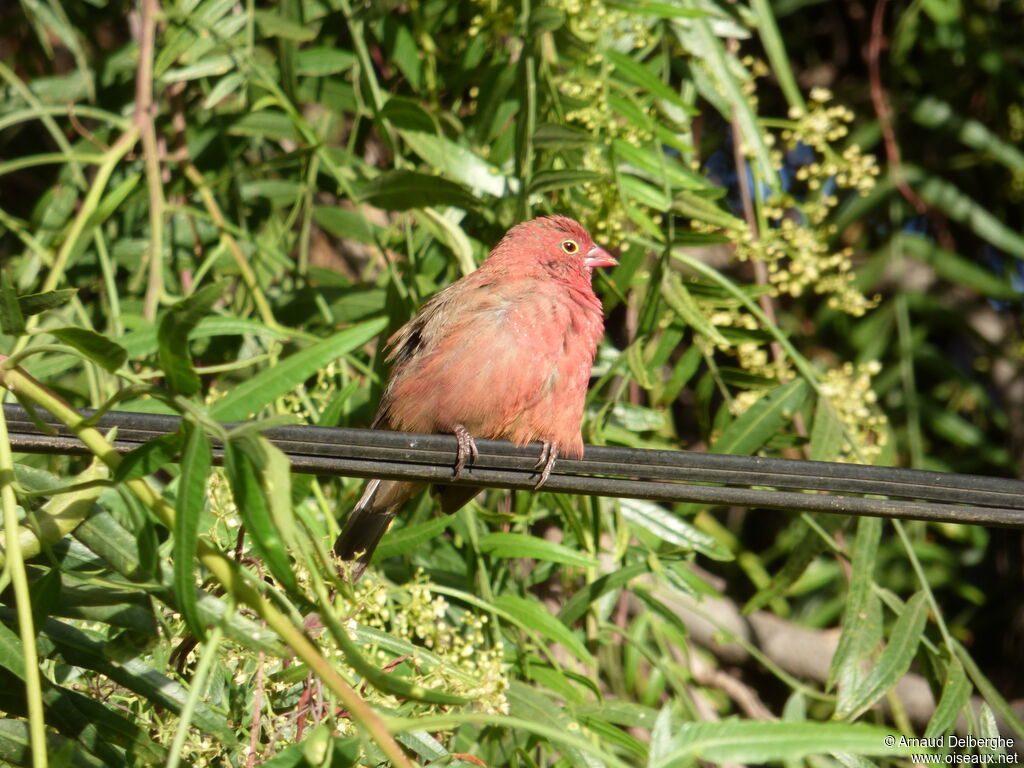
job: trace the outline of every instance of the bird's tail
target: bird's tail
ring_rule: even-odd
[[[401,506],[410,498],[422,489],[422,484],[398,481],[374,479],[370,481],[350,515],[334,546],[334,552],[341,559],[352,563],[351,570],[343,574],[353,583],[359,579],[369,563],[378,544]]]

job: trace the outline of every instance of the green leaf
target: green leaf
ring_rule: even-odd
[[[256,466],[234,440],[226,442],[224,450],[224,465],[235,501],[249,538],[259,556],[277,580],[290,592],[298,592],[299,588],[283,541],[274,523],[266,496],[260,482]]]
[[[441,177],[403,169],[384,172],[377,176],[363,187],[360,195],[361,201],[389,210],[404,210],[429,206],[450,205],[467,209],[477,208],[479,202],[469,190],[454,182]]]
[[[379,118],[386,120],[396,128],[433,134],[438,133],[439,125],[435,117],[415,100],[404,96],[392,95],[378,113]]]
[[[945,213],[952,219],[967,226],[979,237],[1000,249],[1020,259],[1024,259],[1024,236],[1015,231],[987,209],[984,205],[962,192],[958,187],[940,177],[928,176],[915,188],[924,200]]]
[[[530,35],[540,35],[546,32],[554,31],[562,27],[565,22],[565,16],[561,10],[555,7],[540,5],[534,5],[531,10],[529,22]]]
[[[963,12],[963,10],[960,0],[923,0],[922,6],[926,13],[938,24],[951,24],[960,20]]]
[[[261,434],[245,432],[241,433],[234,432],[229,437],[249,458],[257,472],[276,531],[281,535],[288,550],[297,551],[299,547],[297,530],[291,500],[291,465],[286,455]]]
[[[613,65],[618,73],[627,80],[647,91],[650,95],[669,102],[688,113],[694,114],[695,110],[683,101],[680,95],[670,86],[657,77],[645,66],[627,54],[610,48],[605,51],[605,56]]]
[[[301,76],[321,77],[347,71],[352,68],[356,60],[355,54],[343,49],[321,46],[300,49],[296,55],[296,73]]]
[[[370,222],[366,217],[355,211],[346,210],[337,206],[315,206],[313,213],[313,218],[317,225],[338,238],[355,240],[367,244],[375,244],[380,228]]]
[[[201,427],[186,422],[185,427],[186,444],[182,460],[175,507],[173,554],[174,587],[179,609],[189,629],[198,641],[204,641],[206,634],[206,626],[198,612],[196,594],[196,564],[200,519],[205,506],[207,488],[212,466],[212,453],[209,439]]]
[[[215,403],[209,412],[212,418],[225,422],[238,421],[248,417],[275,399],[291,391],[301,383],[332,362],[364,344],[382,331],[387,325],[387,318],[376,318],[351,327],[282,360],[231,390],[228,395]]]
[[[481,537],[478,544],[480,550],[495,557],[511,559],[523,558],[560,563],[582,567],[595,567],[599,564],[596,559],[567,546],[529,535],[512,533],[496,532]]]
[[[816,406],[810,442],[810,459],[816,461],[835,461],[840,454],[845,440],[845,427],[832,403],[825,396],[819,396]]]
[[[502,594],[494,600],[495,607],[502,611],[517,625],[522,629],[538,633],[547,639],[563,646],[585,664],[589,666],[595,665],[596,661],[578,636],[557,618],[553,616],[539,603],[533,600],[510,594]]]
[[[591,582],[585,584],[565,603],[557,616],[567,625],[571,625],[579,619],[594,602],[602,596],[625,585],[636,576],[650,571],[647,563],[634,563],[615,570]]]
[[[301,139],[292,120],[286,113],[266,109],[253,112],[247,112],[233,122],[228,130],[229,135],[242,136],[248,136],[265,139],[269,141],[285,141],[296,142]]]
[[[683,47],[692,55],[700,58],[712,81],[705,86],[706,80],[695,79],[698,89],[721,112],[723,119],[730,123],[734,121],[739,125],[743,140],[751,152],[758,176],[772,188],[779,188],[778,176],[749,99],[743,90],[744,82],[750,80],[751,76],[733,54],[726,51],[724,42],[714,32],[708,19],[693,19],[686,27],[678,23],[672,25]]]
[[[6,271],[0,271],[0,332],[7,335],[16,336],[25,332],[25,326],[23,312],[13,286]]]
[[[658,504],[645,500],[624,498],[619,500],[620,511],[623,517],[660,539],[688,551],[699,552],[715,560],[728,561],[733,560],[733,555],[715,539]]]
[[[74,327],[49,328],[45,331],[54,336],[62,342],[78,350],[109,372],[113,373],[124,364],[127,359],[127,351],[118,344],[95,332],[84,328]]]
[[[922,638],[928,615],[929,607],[927,596],[923,591],[919,591],[908,600],[894,626],[888,643],[879,660],[850,696],[841,698],[835,713],[837,718],[852,719],[859,716],[899,681],[909,669]]]
[[[606,5],[633,15],[647,15],[665,19],[680,18],[702,18],[708,16],[709,12],[705,10],[686,7],[670,2],[660,2],[648,0],[607,0]]]
[[[316,39],[319,31],[319,25],[307,26],[291,20],[271,11],[255,10],[254,16],[261,34],[270,37],[276,37],[303,42]]]
[[[852,550],[852,567],[840,637],[829,672],[828,686],[838,685],[840,702],[857,688],[863,676],[863,664],[875,650],[881,638],[881,609],[878,598],[873,589],[873,577],[882,530],[882,520],[871,517],[863,517],[858,522],[857,531]]]
[[[684,167],[676,160],[661,153],[660,154],[646,148],[638,147],[622,139],[614,139],[613,144],[615,156],[620,160],[649,175],[655,181],[667,180],[670,185],[677,188],[694,190],[711,188],[710,182],[704,177]]]
[[[952,731],[955,727],[958,717],[970,700],[972,687],[961,662],[954,656],[948,663],[940,700],[929,721],[923,738],[936,738]]]
[[[627,173],[622,173],[618,175],[619,186],[624,196],[655,211],[664,211],[670,208],[670,199],[661,188],[655,186],[637,177]]]
[[[898,740],[890,747],[886,740],[891,730],[862,724],[741,720],[734,719],[718,722],[691,722],[675,723],[671,731],[672,748],[649,763],[649,768],[663,768],[683,764],[683,760],[695,758],[712,763],[738,763],[755,764],[788,760],[798,760],[807,756],[843,752],[866,756],[909,754],[911,747],[900,746]]]
[[[661,293],[666,302],[682,321],[716,345],[726,346],[730,343],[723,335],[706,317],[677,272],[666,270],[661,283]]]
[[[114,481],[118,483],[152,474],[173,462],[176,456],[181,449],[183,441],[181,433],[174,433],[150,440],[123,456],[122,460],[114,472]]]
[[[738,418],[730,424],[713,444],[710,452],[737,455],[750,455],[762,447],[793,415],[802,405],[809,390],[806,381],[800,377],[780,386],[763,396]]]
[[[141,173],[126,178],[104,196],[93,213],[89,220],[89,226],[94,227],[103,223],[116,211],[141,180]]]
[[[497,197],[503,196],[506,191],[506,179],[500,172],[471,150],[445,137],[421,131],[400,130],[399,133],[412,150],[448,178],[465,185],[476,195],[487,194]]]
[[[18,297],[18,302],[23,316],[31,316],[61,306],[71,300],[77,293],[79,289],[61,289],[43,293],[29,294]]]
[[[386,534],[374,553],[372,560],[376,561],[411,551],[422,546],[424,542],[434,538],[455,522],[457,518],[452,515],[442,515],[431,519],[423,523],[408,525],[398,528],[392,527]]]
[[[188,396],[196,394],[200,390],[201,382],[193,366],[188,348],[188,335],[204,316],[208,314],[215,302],[220,298],[227,286],[227,281],[208,285],[169,308],[161,319],[157,335],[159,347],[158,352],[159,361],[168,387],[174,392]]]
[[[1024,173],[1024,153],[1015,145],[1005,141],[994,132],[978,120],[962,118],[953,105],[932,96],[923,96],[911,111],[910,115],[912,119],[928,129],[943,128],[956,134],[958,139],[969,147],[983,153],[1012,170]]]
[[[287,338],[286,332],[269,328],[262,322],[250,319],[226,316],[209,316],[202,319],[188,334],[189,341],[205,338],[226,335],[250,335],[261,339],[280,340]],[[135,359],[155,353],[159,349],[158,336],[158,327],[154,324],[148,324],[119,338],[118,342],[127,350],[131,359]]]
[[[595,182],[603,178],[603,174],[594,171],[582,170],[552,170],[538,172],[533,178],[530,187],[530,194],[537,194],[570,187],[577,187],[589,182]]]
[[[1024,299],[1024,293],[1015,289],[1008,280],[995,274],[990,270],[958,254],[945,250],[922,236],[904,233],[893,238],[891,248],[902,250],[931,266],[937,274],[954,285],[970,288],[988,297],[999,299]]]
[[[675,193],[673,207],[675,211],[684,216],[715,225],[729,231],[738,232],[746,229],[745,222],[722,209],[716,203],[688,190],[680,190]]]
[[[541,123],[536,129],[533,136],[533,142],[535,147],[540,149],[557,150],[578,149],[587,147],[595,143],[595,138],[587,131],[569,126],[551,123]]]

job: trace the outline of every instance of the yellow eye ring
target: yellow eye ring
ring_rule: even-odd
[[[571,255],[576,253],[579,251],[579,247],[578,243],[574,240],[569,239],[562,242],[561,245],[562,250],[567,254]]]

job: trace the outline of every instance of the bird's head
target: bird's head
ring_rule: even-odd
[[[576,221],[565,216],[555,215],[536,218],[512,227],[492,253],[489,260],[531,271],[538,268],[556,277],[565,279],[575,275],[588,275],[593,268],[614,266],[618,264],[617,260],[604,249],[594,243],[589,233]]]

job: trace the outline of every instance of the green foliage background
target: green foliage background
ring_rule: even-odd
[[[609,319],[588,402],[585,438],[593,443],[867,462],[1018,476],[1024,463],[1021,291],[1024,104],[1018,39],[1020,3],[933,0],[865,7],[858,3],[551,0],[547,2],[290,0],[280,3],[28,0],[0,12],[0,318],[4,384],[24,403],[71,423],[90,450],[87,460],[13,454],[0,433],[4,563],[0,620],[0,761],[27,765],[686,765],[703,762],[865,766],[906,762],[909,750],[882,737],[963,733],[1024,739],[1019,713],[1004,697],[1022,697],[1021,536],[963,527],[491,491],[453,517],[437,518],[427,497],[412,505],[383,543],[375,567],[355,589],[337,579],[327,551],[362,482],[293,475],[260,430],[287,421],[366,427],[382,386],[382,342],[433,293],[474,268],[509,225],[551,211],[577,216],[622,262],[594,279]],[[182,413],[183,430],[122,459],[66,406]],[[225,469],[212,467],[211,437],[226,443]]]

